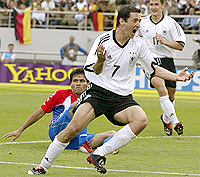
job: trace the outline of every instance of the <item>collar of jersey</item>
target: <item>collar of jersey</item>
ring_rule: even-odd
[[[159,21],[156,23],[152,21],[152,15],[150,16],[150,20],[153,24],[157,25],[159,23],[163,20],[165,15],[163,13],[163,16],[160,21]]]
[[[130,39],[129,37],[128,41],[123,45],[120,45],[116,39],[116,30],[117,29],[113,30],[113,39],[116,44],[121,48],[124,48],[128,43]]]

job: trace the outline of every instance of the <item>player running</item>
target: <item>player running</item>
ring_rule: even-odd
[[[164,4],[165,0],[150,0],[150,5],[151,15],[142,18],[138,32],[139,35],[142,36],[150,51],[158,65],[176,74],[176,69],[174,64],[175,50],[183,50],[186,42],[186,37],[181,27],[175,20],[168,16],[163,14]],[[161,119],[164,125],[164,131],[168,136],[172,135],[172,124],[174,128],[178,135],[183,134],[183,125],[178,119],[174,107],[175,103],[176,81],[163,80],[162,78],[156,77],[151,78],[151,87],[156,88],[160,98],[161,109],[162,108],[164,112],[161,116]]]

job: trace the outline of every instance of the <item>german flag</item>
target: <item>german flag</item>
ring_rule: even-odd
[[[118,28],[116,26],[117,22],[117,18],[118,12],[116,8],[114,15],[113,28],[114,29]]]
[[[13,13],[14,21],[15,35],[17,41],[18,39],[21,44],[30,44],[32,43],[31,30],[31,9],[30,7],[25,9],[24,11],[20,10],[19,10],[15,7],[14,6]]]
[[[95,30],[96,31],[103,31],[104,29],[104,28],[103,22],[104,16],[102,12],[94,12],[92,15],[93,22]]]

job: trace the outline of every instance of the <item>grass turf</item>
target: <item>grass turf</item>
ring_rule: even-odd
[[[138,177],[181,176],[200,176],[200,153],[199,149],[200,145],[200,92],[184,92],[178,91],[176,94],[176,112],[178,117],[183,123],[185,128],[184,135],[180,137],[173,131],[172,137],[168,137],[164,134],[162,123],[159,118],[162,111],[160,107],[158,96],[156,90],[135,90],[134,95],[135,100],[139,103],[145,111],[149,119],[149,123],[145,130],[135,139],[128,145],[120,149],[119,155],[108,155],[106,166],[108,170],[106,176],[120,176],[127,177],[134,176]],[[50,142],[40,143],[3,144],[10,141],[11,139],[4,140],[2,136],[7,133],[18,129],[27,119],[55,90],[69,88],[68,86],[39,85],[21,84],[8,84],[0,83],[0,118],[1,122],[0,127],[0,162],[1,176],[16,176],[14,177],[28,176],[27,171],[34,167],[36,163],[38,165],[45,154]],[[52,167],[45,176],[68,176],[72,177],[75,176],[79,177],[90,176],[101,176],[93,168],[93,166],[86,163],[87,154],[81,153],[77,151],[65,150],[58,158],[53,165],[57,165]],[[38,141],[49,140],[48,135],[48,126],[51,120],[51,114],[48,114],[34,125],[27,129],[23,133],[15,142]],[[112,125],[108,120],[101,116],[89,124],[88,133],[97,133],[113,129],[117,131],[120,127]]]

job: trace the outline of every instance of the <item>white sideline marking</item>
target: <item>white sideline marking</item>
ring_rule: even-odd
[[[137,139],[169,139],[184,138],[200,138],[200,136],[149,136],[147,137],[137,137]],[[0,143],[0,145],[4,145],[15,144],[25,144],[40,143],[44,143],[51,142],[50,140],[46,140],[44,141],[34,141],[18,142],[12,142]]]
[[[196,174],[180,173],[176,173],[162,172],[144,171],[139,171],[125,170],[107,169],[109,171],[117,172],[134,173],[140,173],[153,174],[170,175],[187,176],[200,176],[200,174]],[[172,137],[164,136],[150,136],[148,137],[138,137],[136,138],[143,139],[157,139],[176,138],[200,138],[200,136],[170,136]],[[52,142],[49,140],[45,140],[47,141],[35,141],[17,142],[12,142],[0,143],[0,145],[20,144],[25,144],[42,143]],[[52,165],[52,167],[59,168],[75,169],[84,170],[95,170],[94,168],[80,167],[63,166],[57,165]],[[0,161],[1,164],[7,164],[18,165],[22,165],[37,166],[37,164],[25,163],[21,162],[21,163],[10,162],[6,162]]]
[[[107,171],[118,172],[133,173],[138,173],[153,174],[169,175],[189,176],[200,176],[200,174],[196,174],[182,173],[177,173],[161,172],[145,171],[141,171],[125,170],[121,170],[111,169],[107,169]],[[82,167],[78,167],[64,166],[57,165],[53,165],[50,167],[60,168],[71,169],[86,170],[97,170],[93,168]],[[21,163],[10,162],[6,162],[0,161],[1,164],[5,164],[18,165],[36,166],[37,166],[37,164],[25,163],[21,162]]]
[[[200,138],[200,136],[149,136],[147,137],[138,137],[136,138],[145,139],[163,139],[161,138],[166,139],[170,139],[183,138]]]
[[[33,141],[19,142],[12,142],[0,143],[0,145],[4,145],[17,144],[28,144],[41,143],[52,142],[50,140],[47,140],[43,141]]]

